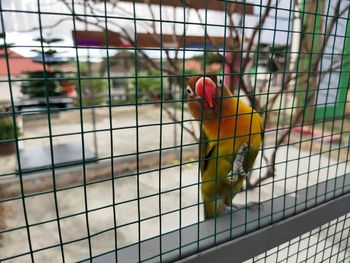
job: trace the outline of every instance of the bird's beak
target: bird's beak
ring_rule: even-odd
[[[214,106],[213,101],[213,97],[216,96],[216,85],[210,78],[206,77],[201,77],[203,78],[198,79],[195,85],[196,93],[200,98],[204,98],[204,101],[207,106],[211,108],[215,107]]]

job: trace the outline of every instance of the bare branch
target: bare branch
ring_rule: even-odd
[[[261,182],[262,182],[275,175],[275,163],[277,152],[279,148],[286,138],[288,136],[290,136],[290,133],[292,129],[300,120],[304,113],[305,112],[303,108],[300,108],[296,113],[295,118],[291,126],[286,129],[286,130],[278,140],[276,144],[276,147],[274,151],[270,160],[270,164],[268,165],[268,169],[265,175],[255,182],[254,183],[250,183],[250,187],[255,187],[261,184]],[[307,105],[313,98],[313,94],[311,94],[306,100],[305,105]]]
[[[67,21],[71,21],[71,19],[70,17],[66,17],[66,18],[59,19],[58,21],[50,25],[45,26],[43,25],[39,27],[33,27],[29,29],[25,30],[19,30],[16,32],[23,33],[28,33],[40,30],[41,29],[52,29],[64,22]]]
[[[172,39],[173,37],[173,42],[177,44],[177,49],[175,50],[175,54],[174,59],[175,65],[178,65],[178,61],[179,43],[178,44],[177,39],[176,34],[177,36],[176,27],[176,23],[173,23],[173,32]],[[176,18],[176,8],[173,8],[173,19],[175,22]]]
[[[255,39],[256,33],[261,30],[271,9],[271,4],[272,0],[268,0],[265,11],[261,19],[257,24],[255,27],[251,37],[248,44],[246,51],[246,57],[244,61],[242,69],[243,69],[243,73],[249,61],[250,52]],[[278,0],[276,2],[277,4]]]
[[[133,39],[126,30],[126,29],[119,24],[113,21],[109,21],[109,23],[117,27],[121,30],[123,34],[120,35],[121,38],[128,42],[133,46],[135,46],[135,42]],[[82,17],[76,14],[75,13],[75,18],[79,21],[85,23],[87,23],[95,26],[99,28],[104,32],[105,28],[102,24],[104,24],[104,20],[99,20],[99,19],[94,23],[86,19],[86,17]],[[159,65],[152,59],[141,49],[138,50],[138,51],[148,64],[152,67],[156,69],[160,70],[160,65]],[[66,0],[61,0],[69,10],[73,13],[73,11],[69,3],[68,4]],[[174,70],[168,69],[163,67],[163,71],[167,73],[173,74],[176,73]],[[90,10],[92,14],[94,14],[94,10]]]
[[[309,72],[294,72],[294,74],[288,74],[288,75],[284,83],[284,84],[281,85],[281,89],[268,101],[269,107],[270,110],[274,104],[279,96],[285,91],[289,90],[289,82],[295,79],[296,79],[297,75],[296,73],[302,74],[304,73],[305,74]],[[327,74],[339,69],[343,67],[344,66],[349,66],[350,64],[350,62],[337,64],[333,61],[334,63],[327,69],[320,72],[318,72],[320,77],[318,81],[320,82]],[[308,79],[303,80],[305,81],[300,82],[300,84],[306,84],[308,83]],[[266,103],[263,108],[265,108],[267,107]]]
[[[201,25],[202,25],[204,31],[206,30],[205,27],[206,23],[203,20],[200,14],[198,9],[193,8],[193,11],[194,9],[199,20]],[[210,43],[213,47],[217,47],[218,46],[214,39],[207,33],[209,32],[205,32],[205,37],[208,38],[208,39]]]
[[[171,120],[175,122],[179,122],[179,121],[175,115],[173,113],[168,107],[163,107],[164,111],[165,110],[168,115],[168,116]],[[193,125],[192,124],[192,129],[190,129],[184,125],[182,125],[183,129],[189,133],[197,142],[199,139],[196,134],[195,134]]]
[[[232,33],[231,34],[231,38],[234,39],[234,47],[235,45],[236,44],[238,48],[241,46],[241,42],[242,43],[238,33],[237,29],[234,24],[233,17],[233,10],[229,8],[228,11],[229,20],[230,26],[229,28]],[[233,31],[235,34],[234,38],[233,36]]]
[[[151,4],[148,2],[148,8],[151,14],[152,18],[152,27],[155,35],[156,34],[157,34],[155,21],[156,19],[155,20],[155,15],[152,8]]]

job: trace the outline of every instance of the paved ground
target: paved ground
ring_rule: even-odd
[[[180,216],[178,209],[180,200],[180,191],[176,188],[180,186],[179,167],[163,171],[160,178],[158,172],[144,174],[139,177],[140,182],[139,192],[141,200],[137,203],[137,177],[118,178],[115,183],[115,194],[116,202],[126,202],[116,207],[116,221],[118,226],[125,225],[118,229],[118,246],[124,246],[136,242],[138,238],[138,226],[137,222],[139,213],[141,219],[159,215],[159,206],[162,213],[169,212],[161,218],[163,233],[175,229],[179,226]],[[267,183],[258,190],[248,192],[247,201],[257,201],[260,194],[260,200],[264,200],[300,189],[306,186],[316,183],[318,177],[320,181],[340,175],[350,171],[350,167],[345,167],[345,164],[335,165],[337,160],[329,160],[323,156],[320,160],[317,156],[299,160],[300,173],[307,170],[309,164],[314,172],[296,177],[297,160],[288,162],[286,174],[286,164],[277,165],[277,176],[274,184]],[[73,189],[57,193],[59,216],[63,217],[78,213],[82,213],[59,221],[60,223],[63,242],[79,239],[87,235],[86,228],[86,216],[83,212],[85,208],[85,198],[84,187]],[[112,203],[112,186],[110,181],[86,187],[88,210],[99,209],[88,215],[90,235],[108,229],[112,229],[114,225]],[[181,215],[182,226],[198,222],[198,186],[197,165],[183,167],[182,180],[181,203],[182,207],[193,206],[182,210]],[[57,218],[53,193],[26,198],[28,221],[32,224]],[[41,224],[31,228],[31,240],[33,244],[33,249],[38,249],[59,243],[57,221],[51,223]],[[4,234],[0,254],[4,257],[27,251],[27,236],[25,230],[20,230]],[[93,237],[91,240],[94,254],[98,254],[114,248],[114,232],[111,230]],[[87,240],[66,245],[64,249],[67,263],[88,257],[88,249]],[[4,216],[8,227],[15,227],[24,224],[23,212],[21,200],[11,202],[11,211]],[[159,218],[155,217],[144,221],[140,224],[142,240],[159,234]],[[59,262],[60,249],[45,250],[36,254],[37,262],[46,262],[54,258]],[[289,159],[298,159],[299,151],[294,148],[288,148]],[[277,162],[283,162],[288,154],[283,148],[277,158]],[[240,203],[245,202],[245,193],[241,193],[235,200]],[[170,191],[161,195],[161,200],[159,200],[159,184],[162,192]],[[17,259],[16,262],[27,262],[28,258],[23,257],[23,261]],[[332,166],[329,170],[327,167],[328,160]],[[307,152],[301,152],[302,156],[307,156]],[[200,209],[200,218],[202,218],[202,209]],[[285,184],[284,178],[289,178]]]
[[[141,239],[149,238],[158,234],[170,231],[179,227],[181,217],[182,226],[198,222],[198,215],[202,219],[202,209],[198,209],[198,165],[184,165],[180,179],[180,167],[163,170],[161,174],[155,171],[137,176],[116,179],[114,185],[115,201],[120,204],[115,207],[116,222],[119,227],[117,233],[118,248],[138,241],[138,228],[140,227]],[[113,202],[113,194],[111,181],[91,185],[85,188],[81,187],[57,192],[57,208],[60,218],[60,229],[63,242],[77,240],[87,235],[87,222],[85,200],[87,200],[88,209],[93,211],[88,214],[89,228],[93,256],[114,249],[114,209],[110,206]],[[266,181],[260,189],[241,194],[235,200],[240,203],[244,203],[246,198],[250,201],[264,200],[300,189],[308,185],[350,172],[350,167],[344,162],[337,164],[338,160],[329,156],[329,145],[324,145],[323,154],[311,156],[305,145],[299,149],[300,143],[290,147],[283,147],[279,150],[276,161],[276,176],[272,185],[272,179]],[[52,193],[25,198],[25,205],[29,224],[38,224],[30,228],[31,241],[35,250],[59,243],[55,197]],[[2,234],[0,252],[1,258],[28,251],[28,239],[25,229],[21,229]],[[134,153],[136,149],[135,139],[136,133],[135,129],[115,130],[113,148],[116,154]],[[8,229],[25,225],[22,200],[15,200],[7,203],[4,219]],[[159,149],[160,125],[140,128],[139,133],[140,142],[139,150]],[[52,120],[53,134],[80,131],[79,111],[65,115],[63,124],[61,117]],[[67,263],[89,257],[88,244],[86,240],[67,244],[63,247]],[[130,107],[113,111],[113,127],[129,127],[135,125],[135,116]],[[46,120],[42,118],[35,121],[24,123],[24,136],[47,135]],[[159,124],[159,108],[141,107],[138,124]],[[60,247],[39,251],[35,255],[36,262],[60,262]],[[110,133],[106,131],[98,133],[99,156],[110,156]],[[174,125],[163,126],[162,147],[174,145]],[[97,129],[104,129],[109,127],[108,111],[97,110]],[[81,140],[80,134],[67,137],[56,137],[55,143]],[[39,143],[45,144],[48,140],[24,141],[24,148]],[[2,161],[8,171],[15,168],[10,160],[14,156]],[[93,139],[91,135],[86,135],[86,143],[93,148]],[[194,142],[193,138],[186,133],[184,143]],[[264,172],[264,168],[253,172],[254,179]],[[14,262],[28,262],[28,256],[15,259]],[[84,130],[91,130],[91,124],[84,124]],[[256,167],[266,165],[259,158]],[[156,215],[160,213],[168,213],[160,219]],[[164,123],[169,120],[164,112]],[[146,218],[139,225],[136,221]],[[51,219],[50,223],[40,224]],[[87,112],[86,121],[90,120]],[[159,196],[159,191],[166,192]],[[111,229],[101,234],[100,231]],[[137,201],[138,194],[142,199]],[[179,212],[180,203],[183,209]],[[177,128],[178,136],[181,129]],[[182,186],[181,192],[178,187]]]
[[[109,129],[110,125],[108,109],[100,108],[96,110],[96,125],[95,129],[92,124],[91,117],[91,110],[84,110],[83,115],[84,125],[80,126],[80,112],[77,110],[66,112],[61,112],[60,115],[55,115],[51,118],[52,136],[70,133],[80,133],[83,128],[84,133],[84,143],[94,152],[94,134],[97,138],[98,154],[99,158],[107,157],[111,156],[111,138]],[[113,134],[113,147],[114,155],[130,154],[136,152],[136,136],[137,132],[136,127],[136,120],[135,107],[126,106],[122,107],[114,108],[112,112],[112,120]],[[138,117],[138,125],[141,126],[138,130],[139,144],[139,151],[155,150],[160,148],[160,108],[152,106],[139,106]],[[49,136],[48,122],[47,115],[43,115],[34,117],[25,117],[23,121],[23,137],[31,139],[20,142],[20,147],[27,149],[34,146],[47,145],[50,143],[48,138],[34,139],[36,137]],[[162,125],[162,148],[180,145],[180,137],[181,127],[177,124]],[[9,173],[15,171],[16,161],[16,157],[14,153],[12,156],[0,157],[0,174]],[[53,137],[53,144],[57,144],[70,142],[81,143],[82,139],[81,134],[69,135]],[[184,133],[183,144],[193,143],[195,141],[188,133]],[[168,123],[172,122],[168,117],[167,113],[163,111],[163,116],[162,123]],[[190,120],[191,118],[188,114],[184,114],[184,120]],[[174,135],[175,129],[178,140],[174,142]],[[91,130],[99,130],[101,131],[92,134]],[[181,116],[178,112],[178,119],[181,120]],[[189,122],[184,125],[191,127]]]

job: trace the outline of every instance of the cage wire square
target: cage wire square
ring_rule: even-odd
[[[349,175],[350,111],[349,75],[350,34],[348,1],[291,0],[207,1],[126,0],[120,1],[98,0],[52,0],[10,1],[0,1],[0,262],[132,262],[193,261],[204,262],[221,257],[242,262],[348,262],[350,256],[349,243],[349,208],[343,204],[349,199],[350,183]],[[230,172],[220,175],[227,164],[231,171],[237,158],[238,144],[244,140],[240,130],[245,131],[249,148],[244,160],[248,175],[241,186],[228,180]],[[251,149],[256,137],[260,139],[254,164],[246,162],[252,155]],[[217,93],[210,97],[207,82],[214,83]],[[261,116],[261,127],[257,129],[253,122],[254,116]],[[222,189],[222,179],[231,187],[227,193]],[[245,244],[254,244],[255,240],[262,241],[248,251]],[[207,218],[210,204],[214,216]],[[224,202],[228,207],[224,213],[220,210]],[[200,105],[197,115],[192,103]],[[229,254],[233,251],[241,252],[235,257]],[[202,95],[199,80],[204,80]],[[231,207],[232,194],[235,207]],[[240,105],[248,105],[245,111]]]

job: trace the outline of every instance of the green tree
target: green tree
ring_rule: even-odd
[[[152,100],[150,101],[158,100],[160,99],[161,93],[161,89],[162,85],[160,76],[161,74],[159,70],[151,69],[147,71],[138,73],[137,85],[138,93],[138,100],[141,101],[145,101]],[[165,80],[163,80],[163,99],[168,99],[169,97],[169,92],[165,92],[167,91],[167,84]],[[134,78],[131,82],[131,86],[129,90],[129,94],[133,94],[134,91],[135,93],[136,85],[135,80]]]
[[[11,118],[1,116],[0,121],[0,141],[5,140],[14,140],[15,136],[15,127]],[[16,126],[17,135],[19,136],[20,134],[18,127]]]
[[[19,137],[20,133],[20,132],[17,125],[15,129],[15,126],[11,117],[12,116],[5,116],[1,115],[0,118],[0,144],[2,140],[3,141],[12,140],[15,138],[15,131]],[[4,40],[5,35],[4,33],[0,33],[0,51],[4,50],[5,47],[3,38]],[[0,108],[0,112],[2,113],[6,112],[6,110],[2,108]],[[10,44],[6,44],[6,48],[8,48],[13,45]]]
[[[206,57],[205,57],[207,65],[209,65],[215,63],[223,63],[223,61],[222,56],[221,56],[216,52],[206,52]],[[204,54],[202,55],[197,55],[192,57],[192,59],[196,60],[203,63],[204,61]]]
[[[45,46],[44,47],[44,53],[41,49],[39,50],[31,50],[38,54],[33,58],[33,62],[41,62],[43,65],[43,70],[27,72],[27,79],[21,83],[21,90],[23,94],[27,95],[31,98],[37,97],[54,96],[60,96],[64,94],[61,88],[61,80],[65,74],[61,68],[62,64],[67,62],[57,57],[58,52],[50,46],[53,44],[63,40],[56,38],[36,38],[34,40]],[[45,71],[44,69],[45,64]]]
[[[89,73],[89,66],[87,62],[80,62],[80,72],[79,72],[81,77],[86,77],[89,79],[81,79],[80,83],[82,91],[82,103],[84,106],[99,105],[106,101],[106,92],[108,87],[108,83],[106,79],[100,79],[101,74],[97,73]],[[76,81],[76,87],[78,87],[78,83]]]

